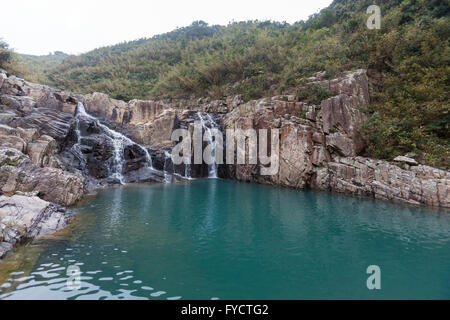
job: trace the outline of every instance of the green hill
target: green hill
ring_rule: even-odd
[[[227,26],[209,26],[201,21],[166,34],[94,50],[83,55],[66,57],[60,61],[43,69],[33,69],[32,76],[50,85],[79,93],[104,92],[115,98],[126,100],[137,98],[183,98],[207,96],[214,98],[240,94],[247,100],[283,93],[295,93],[302,84],[302,79],[324,70],[329,78],[343,71],[358,68],[368,68],[374,89],[374,100],[369,112],[370,118],[365,129],[369,144],[368,155],[377,158],[390,158],[413,151],[428,164],[449,168],[449,145],[450,39],[449,0],[335,0],[330,6],[306,21],[290,24],[266,21],[253,21],[232,23]],[[369,30],[366,25],[368,17],[366,9],[375,2],[381,7],[382,21],[380,30]],[[29,60],[27,65],[33,67]]]
[[[58,51],[55,52],[45,55],[38,56],[34,55],[19,54],[20,61],[27,71],[26,76],[28,80],[40,83],[44,83],[48,81],[47,76],[48,71],[62,63],[62,62],[71,55]]]

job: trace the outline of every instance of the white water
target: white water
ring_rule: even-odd
[[[82,166],[83,172],[86,168],[87,162],[81,150],[81,136],[80,129],[79,124],[80,126],[79,119],[77,118],[75,119],[76,123],[75,131],[76,135],[77,143],[73,145],[71,149],[81,163],[81,168]]]
[[[173,165],[172,158],[172,154],[168,151],[164,151],[165,158],[164,161],[164,182],[166,183],[170,183],[172,182],[172,178],[173,176],[177,176],[188,180],[194,180],[191,175],[191,168],[190,164],[183,164],[185,165],[185,169],[184,176],[180,176],[182,175],[176,173],[175,171],[175,167]],[[169,172],[168,170],[169,160],[172,165],[172,172]]]
[[[207,141],[206,141],[208,145],[212,145],[212,150],[211,154],[214,159],[214,163],[208,166],[208,178],[218,178],[218,165],[215,160],[217,144],[217,141],[213,140],[212,129],[219,129],[219,127],[210,114],[198,112],[197,114],[200,121],[205,132],[205,137],[207,137]]]
[[[167,183],[171,183],[172,179],[172,174],[170,174],[167,170],[168,162],[171,158],[171,154],[167,151],[164,152],[165,157],[164,162],[164,182]]]
[[[124,156],[124,149],[128,146],[133,145],[137,145],[145,153],[147,167],[153,169],[151,157],[147,149],[136,143],[127,137],[120,133],[111,129],[105,125],[101,124],[99,120],[92,116],[87,113],[83,104],[80,101],[77,106],[75,117],[77,124],[76,130],[77,138],[77,144],[73,145],[73,149],[80,158],[84,161],[83,166],[86,161],[82,155],[81,150],[81,143],[80,145],[81,134],[79,129],[79,125],[80,117],[84,117],[93,120],[104,132],[111,140],[114,148],[113,163],[111,168],[112,170],[110,177],[116,179],[123,184],[123,165],[125,161]]]

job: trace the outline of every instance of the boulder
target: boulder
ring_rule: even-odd
[[[39,137],[37,129],[32,129],[14,128],[4,125],[0,125],[0,146],[8,148],[13,148],[29,156],[31,160],[36,166],[43,167],[43,166],[54,167],[58,167],[58,162],[55,157],[58,150],[58,146],[56,141],[52,137],[45,135]]]
[[[56,110],[47,108],[35,108],[33,112],[22,117],[17,117],[9,123],[10,126],[18,128],[19,127],[25,129],[31,129],[36,130],[39,135],[47,135],[55,139],[60,145],[62,143],[69,132],[71,120],[73,119],[73,115]]]
[[[28,144],[26,152],[29,157],[34,164],[39,167],[57,167],[57,162],[54,157],[58,150],[58,146],[56,142],[51,136],[43,135],[34,141]]]
[[[12,196],[0,196],[0,258],[4,257],[7,251],[11,250],[14,244],[29,240],[52,233],[66,226],[72,216],[71,212],[49,202],[43,200],[35,196],[14,195]]]
[[[151,121],[138,124],[128,125],[127,128],[134,141],[138,142],[138,143],[155,147],[159,145],[166,145],[171,143],[171,135],[175,127],[179,114],[176,110],[172,109],[166,109],[159,114]]]
[[[21,138],[17,136],[13,135],[0,135],[0,146],[17,149],[17,150],[21,152],[25,152],[26,148],[26,145],[25,141]]]
[[[22,114],[27,114],[31,113],[36,106],[36,102],[31,98],[27,96],[14,96],[5,94],[1,94],[3,95],[0,95],[0,103],[6,106],[10,109],[16,110],[17,111]]]
[[[356,156],[360,150],[354,140],[343,134],[339,133],[334,133],[326,136],[326,145],[328,149],[332,152],[336,152],[338,154],[342,156]]]
[[[28,157],[16,149],[0,147],[0,193],[7,194],[13,194],[18,191],[25,192],[37,192],[42,199],[62,205],[72,205],[82,198],[84,191],[84,179],[80,174],[70,173],[60,169],[44,167],[44,168],[37,167]]]
[[[15,113],[8,111],[4,111],[6,112],[0,112],[0,124],[8,125],[15,119],[17,115]],[[0,104],[0,111],[2,111],[2,108]]]
[[[28,144],[33,142],[39,138],[39,134],[37,129],[31,128],[33,129],[26,129],[22,128],[18,127],[20,128],[16,128],[16,134],[19,136]]]
[[[0,92],[4,95],[8,95],[8,98],[15,97],[9,102],[12,103],[11,107],[22,108],[25,113],[29,112],[31,106],[38,108],[47,108],[66,113],[73,114],[78,100],[76,95],[65,93],[59,90],[51,88],[45,85],[35,84],[14,76],[10,76],[4,79]],[[23,101],[20,97],[24,97],[28,102]],[[21,103],[21,106],[16,104],[16,102]],[[32,100],[34,103],[30,104]]]

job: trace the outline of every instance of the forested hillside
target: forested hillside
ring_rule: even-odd
[[[57,51],[47,55],[43,55],[39,56],[31,55],[20,54],[20,61],[24,66],[26,70],[26,78],[31,81],[39,83],[44,83],[48,82],[47,73],[55,67],[62,63],[69,55],[63,52]]]
[[[137,98],[183,98],[208,96],[217,99],[230,95],[241,94],[247,100],[283,93],[296,93],[302,85],[302,79],[324,70],[330,79],[343,71],[359,68],[368,68],[375,91],[365,130],[369,144],[367,155],[377,158],[390,158],[413,151],[425,163],[448,168],[450,155],[449,136],[450,49],[449,44],[450,33],[449,0],[335,0],[330,6],[308,20],[293,24],[253,21],[232,23],[227,26],[209,26],[203,22],[195,22],[190,26],[148,39],[142,39],[95,50],[79,56],[71,56],[47,68],[32,68],[33,60],[25,61],[31,71],[29,77],[59,88],[81,93],[96,91],[104,92],[115,98],[126,100]],[[367,17],[366,9],[375,2],[381,7],[382,21],[380,30],[369,30],[366,25]]]

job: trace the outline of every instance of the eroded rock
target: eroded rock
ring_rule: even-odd
[[[41,199],[35,196],[15,195],[11,196],[0,196],[0,259],[17,243],[29,240],[52,233],[65,227],[73,214],[61,207]]]
[[[62,205],[72,205],[82,198],[84,191],[84,178],[80,174],[70,173],[60,169],[44,167],[38,167],[25,155],[16,149],[0,147],[0,193],[7,194],[13,194],[18,191],[25,192],[37,192],[41,198]]]

